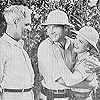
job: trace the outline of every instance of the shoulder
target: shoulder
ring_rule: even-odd
[[[52,43],[50,42],[48,38],[46,39],[42,42],[40,44],[38,48],[38,54],[40,52],[44,52],[48,50],[50,50],[51,46],[52,48]]]
[[[2,39],[2,36],[0,39],[0,51],[2,49],[6,49],[6,51],[9,46],[9,43],[8,43]]]
[[[2,37],[0,39],[0,53],[2,53],[6,55],[8,55],[11,51],[12,53],[12,45],[8,42]]]
[[[95,66],[100,66],[100,62],[99,59],[93,56],[88,56],[86,59],[85,63],[86,65]]]
[[[91,61],[98,61],[100,60],[92,55],[90,55],[86,57],[87,62],[88,60]]]
[[[9,44],[5,42],[7,41],[3,41],[1,37],[0,40],[0,58],[5,57],[3,56],[7,55],[7,51],[9,50]]]

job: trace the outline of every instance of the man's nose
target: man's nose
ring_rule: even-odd
[[[57,35],[59,33],[55,31],[54,34],[55,35]]]
[[[77,45],[77,40],[75,38],[74,43],[74,45]]]

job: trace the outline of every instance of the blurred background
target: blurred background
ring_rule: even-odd
[[[39,75],[40,76],[38,68],[37,59],[37,50],[40,43],[47,37],[45,33],[46,33],[46,28],[41,26],[41,23],[45,22],[46,19],[49,12],[56,9],[60,9],[67,13],[67,14],[69,18],[70,23],[72,23],[75,27],[76,30],[78,30],[85,25],[89,25],[95,28],[98,32],[100,35],[100,0],[0,0],[0,37],[2,36],[6,29],[6,23],[4,18],[2,14],[5,8],[5,7],[9,7],[9,6],[18,4],[19,5],[24,5],[29,7],[33,11],[32,14],[32,31],[30,32],[27,30],[25,30],[25,35],[24,33],[25,40],[24,38],[25,43],[24,48],[28,53],[32,62],[32,64],[35,74],[35,83],[33,84],[37,85],[37,89],[35,89],[35,100],[37,100],[40,88],[38,80]],[[96,100],[100,100],[100,86],[99,86],[96,91],[95,97],[96,95]],[[98,53],[94,50],[92,50],[91,53],[100,60],[100,53]],[[75,38],[75,34],[71,33],[70,35],[70,32],[66,31],[68,36],[72,38]],[[100,51],[100,40],[99,40],[97,45]],[[100,76],[98,73],[98,80],[100,83]]]

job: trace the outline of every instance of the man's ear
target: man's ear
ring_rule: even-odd
[[[17,27],[19,20],[18,19],[14,19],[14,23],[16,26]]]

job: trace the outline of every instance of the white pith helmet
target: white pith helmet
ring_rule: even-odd
[[[69,23],[67,14],[63,11],[59,10],[53,10],[55,11],[51,11],[48,15],[46,22],[41,25],[66,25],[74,27],[75,26]]]
[[[91,7],[96,6],[96,4],[98,0],[89,0],[88,5]]]
[[[93,27],[89,26],[85,26],[78,31],[72,31],[74,32],[78,35],[80,35],[88,41],[95,49],[99,52],[99,51],[96,45],[98,41],[99,37],[99,34],[98,33]]]

